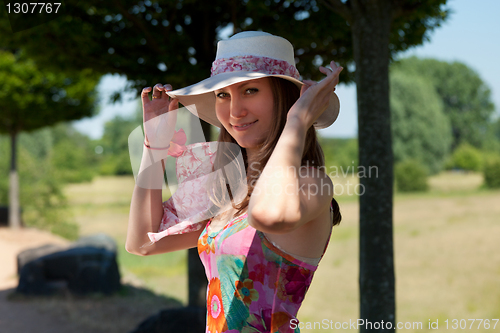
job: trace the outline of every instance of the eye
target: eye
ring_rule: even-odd
[[[229,94],[225,92],[219,92],[221,93],[217,93],[216,96],[216,97],[221,99],[229,97]]]
[[[248,94],[253,94],[259,91],[258,90],[257,88],[249,88],[245,90],[245,93]]]

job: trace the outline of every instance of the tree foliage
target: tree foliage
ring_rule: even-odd
[[[483,148],[487,139],[488,127],[494,111],[494,105],[491,99],[491,92],[489,88],[476,72],[465,64],[458,62],[451,63],[434,59],[422,59],[411,57],[400,61],[393,66],[399,70],[407,72],[411,76],[422,76],[427,84],[432,86],[441,98],[445,113],[451,122],[453,140],[452,145],[453,149],[462,143],[468,143],[478,148]]]
[[[90,69],[85,69],[71,77],[59,72],[51,72],[42,70],[20,50],[17,54],[6,51],[0,51],[0,96],[0,107],[2,114],[0,121],[0,133],[9,134],[11,140],[9,180],[12,184],[9,188],[9,224],[14,228],[18,228],[20,224],[20,218],[17,214],[19,207],[19,184],[17,174],[17,135],[23,131],[31,131],[63,121],[72,120],[92,115],[95,109],[96,95],[95,89],[99,77]]]
[[[419,160],[431,174],[438,173],[441,169],[450,151],[451,139],[451,129],[449,120],[443,111],[443,104],[433,87],[428,85],[423,78],[417,75],[410,75],[394,67],[391,72],[391,94],[391,121],[393,140],[393,148],[395,164],[410,159]]]
[[[62,121],[72,120],[94,115],[96,109],[97,95],[95,88],[98,82],[98,76],[90,69],[82,69],[77,75],[68,76],[60,72],[49,72],[41,69],[22,52],[16,55],[5,51],[0,51],[0,107],[2,114],[0,121],[0,133],[17,133],[21,131],[30,131]]]
[[[4,46],[13,50],[24,49],[41,66],[48,69],[61,70],[67,73],[80,73],[82,69],[89,68],[103,75],[107,73],[125,74],[129,80],[129,89],[140,91],[144,86],[167,81],[174,87],[184,86],[207,77],[215,54],[215,43],[218,29],[227,25],[231,19],[231,6],[222,0],[215,4],[205,1],[162,1],[158,2],[116,1],[85,1],[72,0],[64,2],[66,13],[58,18],[34,29],[25,30],[11,35],[5,19],[0,27],[0,32],[7,37]],[[121,92],[117,91],[113,99],[118,100]]]
[[[102,74],[111,73],[126,74],[129,80],[128,89],[139,91],[143,86],[166,81],[176,87],[185,86],[206,78],[215,55],[216,45],[220,32],[227,28],[234,33],[247,30],[263,30],[286,38],[295,44],[297,67],[305,78],[319,79],[323,77],[316,67],[333,59],[344,66],[340,81],[353,82],[355,69],[351,30],[350,15],[345,15],[345,10],[338,11],[339,6],[332,0],[321,1],[297,0],[252,1],[244,0],[230,2],[219,0],[209,2],[192,0],[174,1],[89,1],[69,0],[64,3],[65,12],[57,19],[31,29],[12,34],[6,17],[0,20],[0,33],[5,37],[4,47],[13,50],[24,49],[42,67],[77,74],[82,68],[90,68]],[[429,0],[425,5],[413,0],[396,5],[390,34],[389,53],[391,58],[400,51],[419,44],[428,39],[431,31],[440,26],[448,12],[440,7],[446,0]],[[353,7],[350,0],[345,2],[345,9]],[[114,99],[119,100],[121,92],[117,90]]]

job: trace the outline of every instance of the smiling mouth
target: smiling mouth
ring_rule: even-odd
[[[238,126],[234,125],[231,125],[234,127],[240,129],[245,128],[255,123],[256,121],[257,123],[257,120],[255,121],[254,122],[243,125]]]

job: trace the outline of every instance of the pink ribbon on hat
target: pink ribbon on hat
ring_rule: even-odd
[[[300,79],[300,75],[297,69],[286,61],[260,56],[244,55],[246,56],[238,56],[218,59],[213,62],[211,70],[211,76],[223,73],[232,72],[259,72],[269,74],[290,76],[298,80]]]

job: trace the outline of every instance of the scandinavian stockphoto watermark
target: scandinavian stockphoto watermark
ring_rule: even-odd
[[[366,319],[360,319],[345,321],[336,321],[326,318],[320,321],[309,322],[311,321],[300,322],[295,318],[290,320],[290,328],[294,330],[298,328],[300,329],[333,330],[354,330],[359,331],[359,329],[374,330],[396,329],[401,330],[436,330],[440,329],[453,330],[494,330],[497,326],[499,319],[429,319],[425,321],[408,321],[404,322],[380,321],[370,321]]]
[[[319,185],[315,183],[304,184],[304,182],[296,187],[289,186],[282,188],[278,185],[274,185],[269,189],[276,195],[283,193],[289,195],[299,192],[303,195],[331,194],[336,196],[343,195],[354,195],[359,196],[365,194],[365,189],[363,185],[359,183],[359,179],[364,178],[378,178],[378,166],[371,166],[367,168],[362,166],[354,166],[354,161],[352,166],[342,167],[344,166],[316,166],[308,161],[298,169],[294,166],[289,166],[285,168],[275,167],[272,173],[267,175],[270,178],[284,176],[290,176],[297,175],[300,179],[309,176],[313,176],[320,181]],[[254,179],[251,184],[254,185],[253,181],[256,181],[262,177],[261,162],[251,162],[248,168],[249,172],[253,171],[255,175]],[[325,178],[327,177],[334,183],[332,188],[331,183]]]

